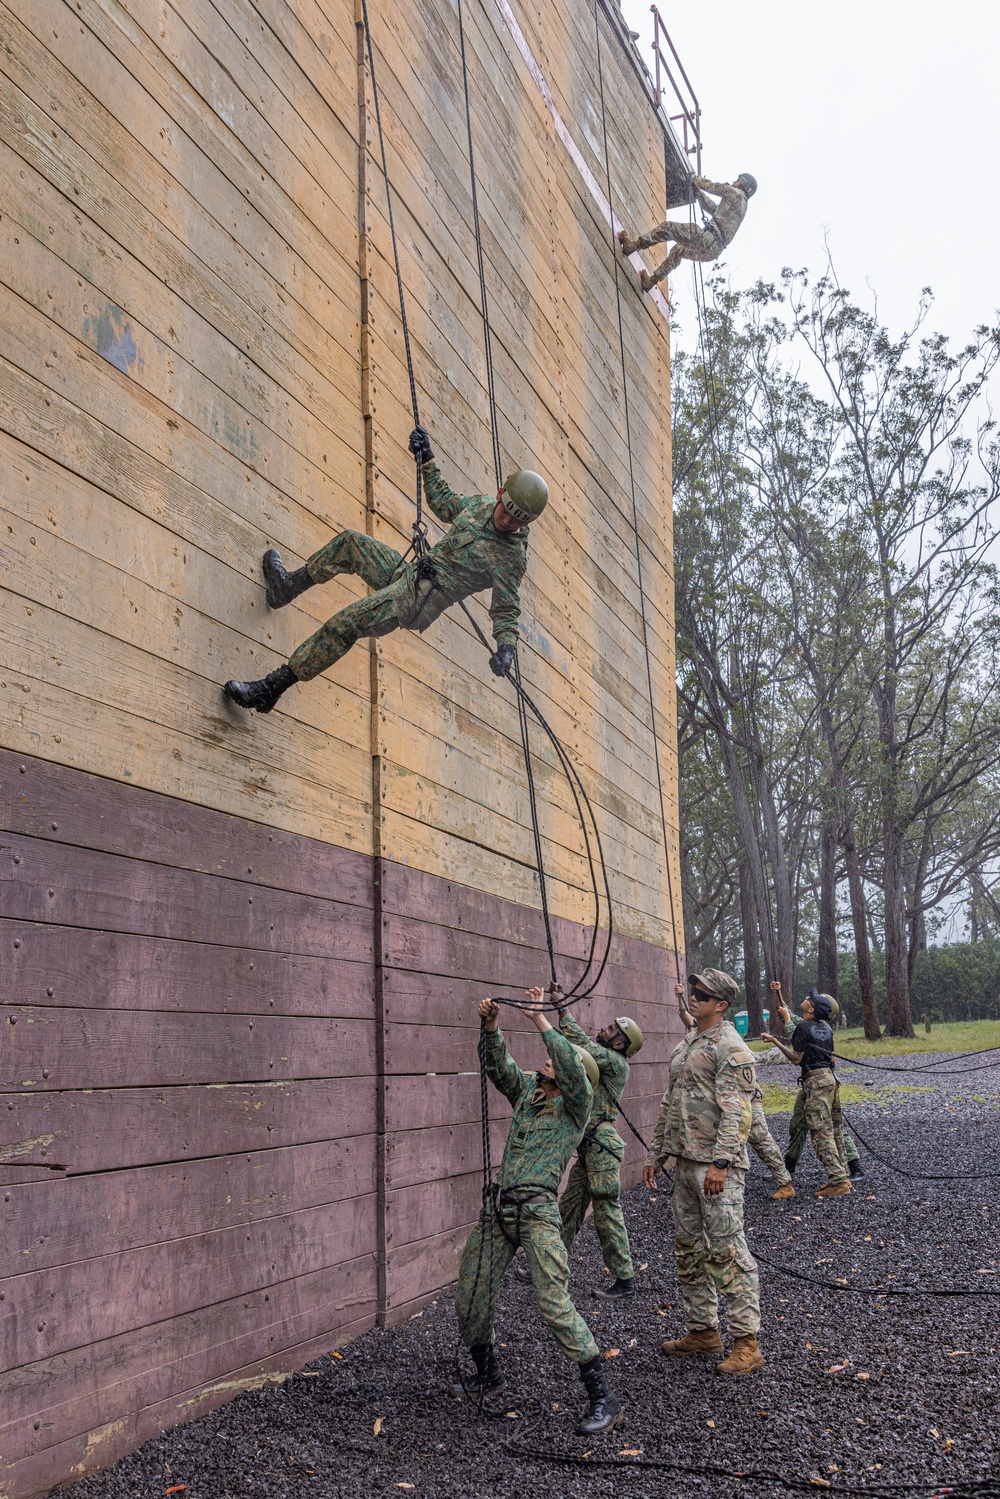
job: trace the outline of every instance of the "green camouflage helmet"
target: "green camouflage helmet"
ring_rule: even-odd
[[[738,1001],[740,992],[738,982],[728,974],[718,969],[709,968],[702,971],[688,975],[689,984],[695,985],[705,993],[720,1000],[725,1000],[730,1006]]]
[[[600,1074],[597,1062],[591,1054],[582,1047],[574,1044],[573,1048],[583,1065],[592,1089],[596,1090],[600,1082]]]
[[[517,470],[505,480],[500,500],[505,510],[521,525],[528,525],[540,516],[548,501],[549,493],[547,483],[539,474],[529,470]]]
[[[640,1027],[632,1018],[624,1017],[615,1017],[615,1024],[626,1039],[627,1043],[625,1053],[626,1058],[630,1058],[642,1048],[644,1038]]]
[[[838,1001],[831,995],[821,993],[820,997],[828,1000],[831,1007],[830,1020],[835,1023],[839,1018],[841,1011]]]

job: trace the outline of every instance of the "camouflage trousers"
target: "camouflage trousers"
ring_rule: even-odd
[[[777,1186],[780,1187],[791,1183],[791,1175],[785,1164],[781,1151],[769,1130],[761,1099],[755,1096],[752,1100],[752,1123],[747,1143],[755,1152],[770,1172]]]
[[[664,221],[650,231],[638,237],[636,244],[637,249],[644,249],[665,241],[675,241],[674,245],[667,257],[654,271],[648,274],[648,285],[655,284],[675,270],[683,259],[698,261],[711,261],[717,259],[725,247],[720,237],[710,229],[701,228],[696,225]]]
[[[361,577],[375,592],[342,608],[294,651],[287,664],[299,680],[310,680],[340,659],[361,638],[382,636],[398,628],[423,627],[442,608],[444,601],[430,598],[430,584],[421,584],[422,595],[418,607],[414,569],[391,547],[363,533],[345,530],[309,558],[305,566],[315,583],[323,583],[339,574],[350,573]]]
[[[796,1097],[789,1123],[789,1140],[785,1156],[791,1164],[792,1170],[798,1164],[809,1136],[809,1127],[806,1122],[805,1101],[805,1090],[800,1086]],[[845,1164],[849,1166],[853,1162],[859,1160],[859,1152],[851,1134],[844,1129],[843,1136]]]
[[[827,1173],[828,1183],[839,1183],[848,1180],[846,1143],[844,1136],[839,1084],[832,1068],[821,1068],[804,1075],[800,1089],[803,1099],[804,1123],[810,1134],[815,1152]]]
[[[577,1363],[585,1363],[598,1354],[598,1348],[591,1331],[569,1297],[569,1260],[562,1237],[559,1209],[554,1201],[501,1208],[492,1228],[492,1271],[488,1220],[493,1210],[485,1209],[465,1244],[455,1301],[460,1333],[467,1348],[492,1342],[494,1334],[490,1313],[495,1312],[497,1288],[519,1245],[523,1248],[541,1314],[565,1356]]]
[[[708,1165],[678,1157],[674,1173],[672,1206],[675,1228],[675,1258],[688,1331],[719,1327],[719,1295],[726,1297],[729,1331],[735,1336],[756,1334],[760,1324],[758,1269],[746,1243],[743,1222],[745,1169],[730,1167],[722,1194],[706,1197],[703,1188]]]
[[[563,1241],[568,1251],[579,1232],[588,1208],[592,1202],[594,1227],[600,1242],[605,1265],[612,1275],[621,1280],[631,1280],[634,1274],[627,1231],[620,1200],[620,1170],[625,1145],[612,1124],[606,1122],[596,1126],[592,1135],[585,1136],[559,1202]]]

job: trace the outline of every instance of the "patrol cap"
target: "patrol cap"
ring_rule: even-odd
[[[583,1065],[592,1089],[596,1090],[600,1082],[600,1072],[595,1058],[584,1048],[574,1044],[573,1048]]]
[[[499,499],[503,507],[521,526],[529,524],[540,516],[548,501],[549,495],[548,485],[541,476],[531,470],[517,470],[506,479]]]
[[[688,975],[688,982],[715,998],[730,1004],[738,1000],[740,991],[737,982],[728,974],[721,970],[708,968],[699,972]]]
[[[628,1016],[616,1017],[614,1022],[621,1033],[625,1036],[627,1043],[625,1054],[626,1058],[630,1058],[640,1050],[643,1044],[643,1034],[638,1024]]]
[[[736,179],[742,187],[747,197],[748,198],[754,195],[758,186],[756,178],[751,173],[743,172]]]

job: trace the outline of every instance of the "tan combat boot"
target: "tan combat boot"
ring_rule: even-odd
[[[771,1194],[771,1200],[788,1200],[793,1199],[796,1195],[794,1187],[790,1182],[781,1186],[778,1190]]]
[[[666,1340],[661,1345],[661,1352],[670,1356],[722,1352],[723,1345],[718,1328],[701,1328],[688,1331],[683,1337],[675,1340]]]
[[[758,1341],[755,1335],[746,1335],[736,1337],[732,1351],[728,1358],[716,1365],[716,1373],[730,1375],[744,1375],[764,1367],[764,1359],[759,1350]]]
[[[822,1198],[837,1197],[850,1194],[852,1189],[849,1179],[844,1181],[836,1183],[828,1183],[816,1193],[817,1197]]]

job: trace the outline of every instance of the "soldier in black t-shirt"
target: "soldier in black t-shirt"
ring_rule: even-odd
[[[805,1116],[816,1154],[827,1172],[828,1181],[817,1195],[822,1197],[848,1195],[851,1190],[847,1168],[839,1087],[834,1070],[833,1054],[834,1046],[833,1032],[828,1023],[832,1008],[829,997],[813,991],[801,1006],[802,1019],[795,1028],[789,1046],[771,1034],[763,1034],[762,1038],[775,1044],[788,1059],[801,1066],[801,1084],[805,1097]]]

